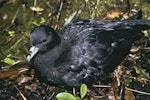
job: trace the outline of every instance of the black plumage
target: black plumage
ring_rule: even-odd
[[[98,81],[105,79],[109,73],[111,73],[116,67],[128,54],[132,45],[133,41],[141,37],[143,35],[140,30],[144,30],[150,28],[147,24],[150,23],[150,20],[136,20],[114,21],[105,21],[88,19],[86,20],[81,20],[75,21],[67,25],[60,29],[55,31],[55,30],[47,26],[40,26],[35,28],[31,33],[30,37],[31,43],[33,47],[30,49],[31,53],[27,58],[28,61],[31,61],[35,69],[37,75],[40,80],[45,82],[49,84],[58,85],[70,86],[77,87],[84,83],[90,85]]]

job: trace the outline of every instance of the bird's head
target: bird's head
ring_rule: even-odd
[[[30,51],[30,53],[27,57],[27,62],[30,62],[33,57],[38,53],[46,52],[50,50],[60,43],[60,39],[58,35],[55,30],[49,27],[50,26],[45,26],[44,25],[36,27],[33,31],[31,31],[30,39],[32,47],[31,47],[29,51]]]

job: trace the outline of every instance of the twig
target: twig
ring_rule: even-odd
[[[8,49],[8,52],[14,48],[16,48],[18,45],[25,37],[23,34],[22,37],[18,40],[17,40],[15,44]]]
[[[62,0],[59,8],[58,13],[56,17],[58,18],[56,19],[59,19],[61,10],[62,10],[63,6],[63,2]]]
[[[99,4],[99,1],[101,0],[97,0],[96,2],[95,9],[97,9]]]
[[[15,84],[14,86],[17,90],[23,99],[23,100],[27,100],[27,99],[23,94],[16,86]]]
[[[110,88],[112,86],[106,85],[93,85],[93,87],[102,88]]]
[[[137,90],[136,90],[126,87],[127,90],[130,90],[134,92],[146,95],[150,95],[150,93]]]
[[[36,6],[37,2],[37,0],[34,0],[34,8]]]
[[[137,90],[132,89],[127,87],[125,87],[125,89],[138,93],[146,95],[150,95],[150,93]],[[93,87],[102,88],[110,88],[112,86],[106,85],[93,85]]]
[[[20,6],[19,6],[11,22],[11,24],[13,24],[19,12],[20,8]]]
[[[52,95],[46,100],[51,100],[55,93],[53,91]]]
[[[101,99],[107,96],[93,96],[94,98]]]
[[[66,21],[64,24],[64,26],[65,26],[72,21],[75,16],[77,13],[77,11],[76,11],[72,14],[71,15]]]
[[[119,96],[119,100],[124,100],[125,92],[125,87],[124,82],[121,82],[121,88]]]

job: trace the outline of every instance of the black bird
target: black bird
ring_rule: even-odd
[[[35,68],[36,74],[40,80],[49,84],[56,85],[60,85],[72,87],[79,87],[83,83],[90,85],[98,81],[105,79],[108,75],[110,73],[115,69],[128,54],[130,50],[132,43],[143,35],[141,31],[150,28],[148,25],[150,22],[150,20],[136,20],[114,21],[106,21],[98,20],[87,19],[75,21],[67,25],[60,29],[55,30],[47,26],[41,26],[37,27],[31,32],[30,39],[31,43],[33,47],[30,50],[31,54],[27,56],[27,60],[31,62]]]

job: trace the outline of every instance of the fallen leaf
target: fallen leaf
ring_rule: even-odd
[[[39,12],[42,12],[44,9],[40,7],[31,7],[29,8],[33,11]]]
[[[135,98],[133,92],[130,90],[126,89],[125,92],[125,100],[135,100]]]
[[[106,17],[104,18],[111,20],[119,17],[121,12],[121,11],[117,9],[112,9],[114,10],[111,10],[106,13]]]
[[[21,75],[17,80],[18,85],[20,85],[27,82],[32,80],[33,78],[34,77],[30,77],[23,75]]]

